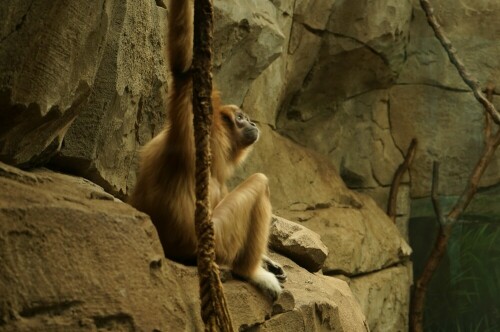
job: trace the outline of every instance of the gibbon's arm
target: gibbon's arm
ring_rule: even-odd
[[[168,24],[168,55],[170,67],[175,79],[178,76],[185,75],[189,70],[191,66],[193,54],[193,40],[194,18],[194,4],[193,0],[171,0],[170,13]]]
[[[170,68],[172,75],[172,83],[170,89],[168,107],[169,116],[168,139],[166,148],[170,159],[174,159],[185,167],[188,172],[194,172],[194,158],[195,151],[192,106],[192,79],[191,68],[193,52],[193,41],[194,5],[193,0],[172,0],[171,2],[168,29],[168,56]]]

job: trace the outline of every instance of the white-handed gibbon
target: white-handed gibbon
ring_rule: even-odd
[[[192,106],[192,76],[191,69],[193,42],[193,0],[172,0],[170,8],[168,34],[169,42],[168,56],[172,76],[166,128],[143,147],[136,185],[130,199],[131,205],[151,216],[167,257],[182,262],[193,261],[196,257],[197,241],[194,222],[195,198],[195,151]],[[212,162],[209,194],[215,233],[216,259],[219,264],[228,265],[235,274],[253,283],[275,300],[282,291],[281,283],[286,277],[282,268],[266,256],[271,218],[268,179],[264,174],[254,174],[229,193],[225,183],[238,165],[244,160],[259,136],[259,129],[240,108],[234,105],[222,105],[218,92],[214,92],[212,96],[213,112],[213,124],[211,130],[211,143]]]

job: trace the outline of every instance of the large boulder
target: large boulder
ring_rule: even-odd
[[[279,217],[274,216],[272,221],[269,242],[269,248],[290,258],[295,262],[306,269],[311,272],[316,272],[321,269],[328,255],[328,247],[320,240],[320,235],[303,226]]]
[[[107,194],[99,187],[84,179],[51,172],[43,169],[29,173],[0,163],[0,260],[2,267],[0,274],[0,331],[87,331],[91,330],[136,331],[193,331],[202,329],[196,268],[182,265],[164,259],[159,239],[149,217]],[[320,331],[329,330],[352,331],[366,331],[365,319],[346,282],[338,279],[309,273],[284,257],[273,255],[272,258],[283,264],[288,276],[284,293],[275,304],[248,283],[228,278],[224,286],[235,330],[243,331]]]

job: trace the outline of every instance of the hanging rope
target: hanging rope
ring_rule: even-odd
[[[201,315],[205,325],[205,331],[233,332],[232,324],[219,275],[219,270],[215,260],[214,228],[212,223],[209,196],[209,185],[211,160],[210,147],[210,131],[212,124],[212,105],[211,101],[212,85],[212,54],[211,50],[213,30],[213,9],[211,0],[195,0],[194,9],[194,43],[192,68],[193,72],[193,105],[196,154],[196,199],[195,224],[198,242],[197,260],[199,277],[201,308]]]

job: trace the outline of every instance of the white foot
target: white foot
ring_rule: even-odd
[[[265,269],[260,266],[256,273],[250,278],[250,282],[256,286],[260,289],[266,294],[271,297],[274,302],[282,292],[282,287],[280,283],[274,274],[265,270]]]

